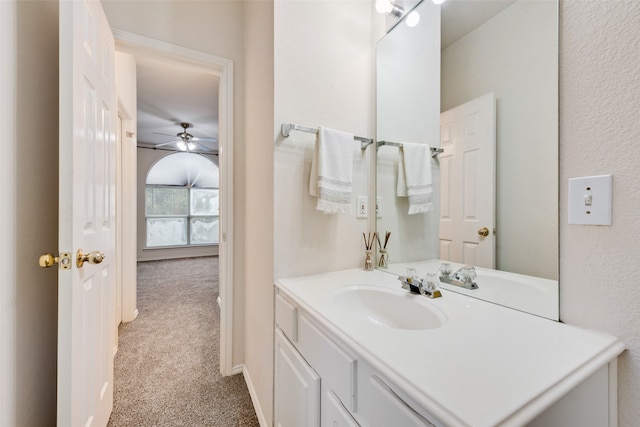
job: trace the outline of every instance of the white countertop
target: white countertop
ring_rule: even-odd
[[[419,404],[448,426],[521,426],[532,419],[582,381],[624,351],[624,345],[615,337],[570,326],[442,289],[443,298],[431,299],[401,290],[400,283],[395,276],[384,272],[355,269],[318,275],[277,280],[276,286],[338,338]],[[422,299],[446,316],[445,324],[436,329],[416,330],[396,329],[374,323],[337,306],[332,299],[338,289],[349,285],[374,285],[406,292],[409,297]]]

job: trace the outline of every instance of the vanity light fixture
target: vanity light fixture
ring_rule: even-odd
[[[383,14],[389,14],[397,18],[401,18],[405,13],[404,9],[400,6],[395,4],[395,0],[376,0],[375,7],[377,12]],[[410,12],[407,16],[406,21],[407,26],[411,27],[415,27],[419,23],[420,19],[419,13],[414,10]],[[432,0],[435,5],[440,5],[447,0]]]
[[[405,20],[406,25],[411,28],[416,26],[419,22],[420,20],[420,16],[418,12],[414,10],[410,12],[407,16]]]
[[[401,6],[396,5],[394,0],[376,0],[375,7],[377,12],[383,14],[390,14],[396,17],[400,17],[404,14],[404,10]]]

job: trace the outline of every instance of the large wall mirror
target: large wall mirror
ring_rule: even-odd
[[[424,0],[413,10],[420,16],[416,26],[400,22],[379,41],[377,48],[377,139],[388,143],[377,147],[377,194],[379,207],[377,229],[384,243],[387,234],[388,272],[403,275],[407,267],[416,268],[419,273],[435,273],[443,261],[449,261],[454,270],[465,265],[475,265],[478,289],[471,290],[443,284],[444,288],[557,320],[559,316],[558,297],[558,5],[556,0],[449,0],[440,5]],[[403,169],[407,179],[419,180],[427,173],[431,175],[432,211],[409,215],[410,197],[398,196],[398,175]],[[397,167],[410,164],[405,159],[414,153],[416,143],[443,149],[418,170]]]

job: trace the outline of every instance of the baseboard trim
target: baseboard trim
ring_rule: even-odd
[[[232,375],[244,373],[245,368],[244,365],[236,365],[232,367],[231,374]]]
[[[122,321],[122,323],[128,323],[134,321],[137,317],[139,313],[139,310],[136,308],[133,312],[131,317],[127,317],[123,316]]]
[[[241,367],[244,379],[248,389],[258,420],[261,427],[271,427],[271,422],[267,421],[260,405],[258,401],[255,389],[248,370],[244,364]]]

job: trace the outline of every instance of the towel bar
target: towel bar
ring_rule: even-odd
[[[318,132],[318,128],[315,128],[292,123],[282,123],[281,128],[281,135],[284,137],[289,137],[291,130],[299,131],[317,134]],[[361,150],[365,151],[368,146],[373,143],[373,139],[356,136],[353,138],[361,142]]]
[[[385,145],[389,146],[402,147],[402,143],[393,142],[387,141],[378,141],[377,143],[377,147],[383,146]],[[437,157],[437,155],[444,152],[443,148],[437,147],[430,147],[431,153],[433,158]]]

